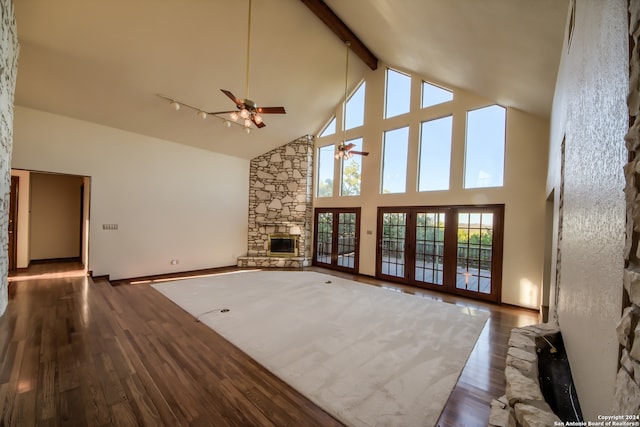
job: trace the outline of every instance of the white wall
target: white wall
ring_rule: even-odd
[[[371,154],[363,159],[361,196],[313,198],[315,207],[362,207],[361,218],[360,273],[375,276],[377,206],[423,206],[482,204],[505,204],[504,243],[502,302],[535,309],[539,308],[543,278],[545,206],[545,183],[547,160],[548,120],[514,109],[507,109],[507,124],[504,186],[500,188],[463,189],[464,153],[467,111],[494,104],[495,102],[456,88],[447,87],[455,92],[453,102],[422,110],[417,107],[421,98],[421,78],[413,78],[412,97],[413,108],[411,113],[383,121],[385,64],[380,64],[378,70],[367,73],[365,125],[363,130],[348,131],[347,138],[364,137],[364,150]],[[419,122],[451,114],[453,118],[450,191],[417,192]],[[406,194],[380,194],[382,132],[410,124],[409,136],[410,143]],[[332,143],[332,138],[316,138],[316,147]],[[334,179],[334,194],[338,194],[339,179]],[[341,123],[341,107],[335,111]],[[437,84],[439,82],[425,78],[429,82]],[[336,140],[344,136],[339,131]]]
[[[248,161],[145,136],[31,109],[16,106],[15,112],[12,168],[71,174],[91,177],[91,195],[88,269],[95,275],[108,275],[114,279],[222,266],[235,265],[237,256],[245,253],[247,247]],[[118,231],[102,230],[102,224],[118,224]],[[179,259],[179,265],[170,265],[171,259]]]
[[[628,46],[626,0],[578,0],[575,9],[575,28],[570,49],[565,44],[559,70],[551,121],[551,142],[547,188],[554,191],[557,199],[560,191],[560,148],[562,140],[566,136],[564,187],[564,200],[562,228],[559,298],[556,302],[557,315],[567,350],[578,396],[586,420],[596,420],[598,414],[609,414],[612,408],[618,357],[618,346],[615,328],[621,313],[625,211],[623,166],[627,156],[623,138],[628,128],[626,97],[628,86]]]

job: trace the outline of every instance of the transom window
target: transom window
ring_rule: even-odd
[[[453,92],[423,81],[422,84],[422,102],[421,104],[422,108],[426,108],[454,100],[453,99]]]
[[[334,135],[336,131],[336,118],[335,115],[320,134],[319,137],[323,137],[327,136]]]
[[[385,107],[385,119],[410,112],[411,79],[410,76],[392,69],[387,69],[386,76]]]

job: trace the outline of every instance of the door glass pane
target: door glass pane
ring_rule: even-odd
[[[493,214],[481,212],[458,212],[457,249],[456,287],[486,294],[491,294],[491,276],[493,237]]]
[[[316,262],[331,264],[332,244],[333,214],[330,212],[321,212],[323,213],[318,213],[316,226],[318,227],[317,235]]]
[[[432,284],[443,285],[444,259],[444,247],[445,213],[433,213],[423,212],[416,215],[416,229],[415,280]]]
[[[356,213],[338,213],[338,250],[337,265],[343,267],[354,268],[355,260],[356,238]]]
[[[383,213],[382,243],[381,258],[382,274],[397,277],[405,277],[404,267],[405,263],[404,259],[405,249],[406,223],[406,213]]]

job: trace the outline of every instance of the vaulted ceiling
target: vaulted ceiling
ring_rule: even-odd
[[[227,129],[216,118],[198,119],[195,112],[184,108],[175,113],[157,94],[163,94],[208,111],[233,110],[234,105],[219,89],[228,89],[241,99],[245,97],[246,48],[248,0],[112,0],[99,2],[82,0],[15,0],[20,52],[15,104],[248,159],[303,135],[317,133],[343,99],[345,45],[299,0],[253,0],[248,96],[262,106],[285,106],[287,115],[264,115],[266,126],[247,135],[237,125]],[[324,0],[333,11],[381,61],[380,66],[390,65],[463,89],[546,118],[550,112],[569,0]],[[352,89],[368,68],[362,61],[351,60],[349,84]]]

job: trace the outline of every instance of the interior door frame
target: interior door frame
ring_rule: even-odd
[[[314,208],[314,227],[313,248],[312,265],[342,271],[358,274],[359,270],[360,227],[361,211],[361,207],[354,207],[350,208]],[[354,268],[339,266],[337,262],[338,258],[338,233],[339,223],[338,218],[340,213],[353,213],[356,215],[355,226]],[[316,250],[318,246],[318,218],[321,213],[332,213],[334,217],[332,224],[332,243],[331,264],[317,262]]]
[[[378,207],[377,219],[376,278],[401,283],[426,289],[449,293],[466,297],[500,303],[501,299],[504,218],[504,204],[497,204],[493,205],[459,205],[437,206],[406,206]],[[491,271],[491,294],[456,288],[457,245],[458,213],[464,211],[490,212],[494,214]],[[416,244],[416,222],[417,214],[423,212],[436,212],[445,213],[444,261],[443,284],[438,285],[415,280]],[[404,277],[400,277],[383,274],[382,263],[383,217],[384,213],[406,213],[406,229],[404,247]]]
[[[18,205],[19,183],[19,177],[12,174],[10,184],[10,202],[8,230],[8,256],[9,272],[13,272],[17,270],[17,245],[18,241],[17,237],[18,227]]]

